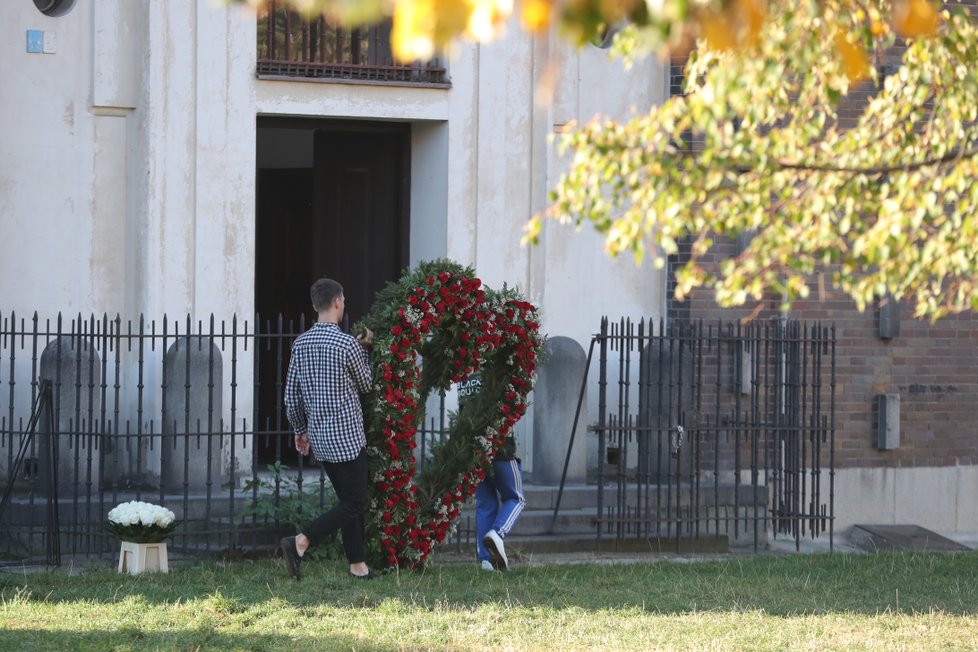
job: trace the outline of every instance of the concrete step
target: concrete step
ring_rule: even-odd
[[[653,487],[646,488],[643,497],[648,495],[647,512],[640,527],[661,528],[661,537],[635,536],[635,526],[626,522],[622,527],[624,534],[620,540],[606,527],[598,539],[597,485],[578,485],[565,487],[555,520],[554,511],[560,487],[540,485],[523,485],[527,505],[506,541],[517,549],[542,552],[568,552],[577,549],[593,552],[630,546],[640,551],[666,550],[675,552],[683,550],[708,552],[755,545],[754,523],[762,520],[767,512],[765,487],[735,486],[731,484],[700,491],[699,515],[695,525],[688,524],[685,508],[689,503],[689,490],[681,490],[678,495],[683,518],[677,518],[675,487],[662,487],[659,496]],[[475,501],[468,501],[459,525],[459,540],[474,550],[475,524]],[[602,496],[605,509],[617,505],[618,491],[616,486],[606,487]],[[761,526],[756,533],[758,546],[766,546],[767,534]],[[634,486],[627,488],[626,504],[632,505],[637,502]],[[690,532],[697,532],[697,537],[676,534]]]
[[[527,503],[527,509],[553,509],[559,503],[560,509],[597,506],[599,488],[598,484],[584,484],[566,485],[561,493],[559,485],[524,484],[523,488]],[[736,485],[732,483],[713,484],[704,482],[699,485],[699,504],[704,505],[729,505],[768,504],[767,486]],[[634,504],[640,494],[650,505],[689,504],[692,500],[692,493],[687,485],[663,485],[627,483],[622,487],[627,501]],[[617,483],[606,483],[601,489],[603,505],[608,506],[617,503],[619,492]]]
[[[539,545],[550,545],[547,538],[596,539],[598,486],[594,484],[566,485],[561,493],[559,486],[527,484],[523,488],[528,503],[510,536],[514,541],[519,538],[544,537]],[[732,484],[699,489],[700,533],[726,537],[735,546],[754,539],[752,519],[763,518],[766,508],[766,488]],[[161,500],[158,493],[142,491],[138,499],[166,506],[183,522],[179,531],[189,534],[211,529],[217,524],[227,524],[232,517],[238,521],[250,498],[240,491],[233,492],[233,500],[228,489],[209,495],[203,493],[167,495]],[[113,498],[104,498],[101,506],[96,501],[89,507],[83,501],[78,505],[73,497],[62,497],[59,502],[62,525],[68,524],[76,507],[81,510],[81,518],[99,520],[116,504],[137,498],[135,492],[116,492]],[[43,525],[46,517],[46,503],[43,496],[31,499],[14,494],[3,517],[4,523]],[[647,493],[650,514],[654,514],[657,499],[661,521],[674,520],[676,501],[688,505],[689,491],[682,488],[677,495],[675,487],[642,487]],[[470,499],[464,508],[458,528],[463,541],[474,542],[474,500]],[[274,545],[279,535],[265,533],[260,526],[253,532],[246,528],[240,532],[244,543],[259,540],[265,545]],[[616,485],[605,485],[603,489],[603,503],[606,508],[617,505],[618,489]],[[637,487],[626,486],[628,504],[637,502]],[[554,519],[554,510],[559,500],[560,509]]]
[[[695,538],[664,535],[651,537],[637,537],[618,539],[607,535],[599,539],[592,534],[591,536],[511,536],[506,539],[507,552],[525,557],[542,553],[591,552],[673,553],[717,553],[729,551],[729,539],[725,536],[710,536]]]
[[[565,534],[594,532],[597,513],[599,487],[595,485],[569,485],[561,493],[558,486],[528,484],[523,486],[526,506],[514,530],[524,534]],[[766,508],[767,491],[763,486],[754,488],[749,485],[735,486],[731,484],[705,490],[701,487],[699,495],[700,520],[730,519],[738,512],[742,517],[762,514]],[[654,519],[657,513],[660,520],[676,520],[677,504],[685,511],[691,501],[691,491],[682,488],[677,492],[675,487],[642,487],[642,504],[647,505],[646,512]],[[601,499],[605,510],[615,507],[618,502],[618,486],[604,486]],[[633,507],[638,501],[638,489],[634,486],[625,487],[626,504]],[[474,499],[469,499],[463,510],[463,516],[475,517]],[[559,508],[554,521],[554,509],[559,503]]]
[[[729,539],[724,536],[706,536],[697,538],[668,536],[617,539],[609,536],[599,539],[593,535],[553,535],[523,536],[512,533],[505,541],[507,555],[513,563],[526,563],[538,555],[557,554],[580,555],[581,560],[587,559],[590,554],[615,553],[625,553],[637,555],[674,554],[695,554],[724,553],[730,550]],[[432,559],[441,562],[474,563],[476,558],[474,541],[453,541],[435,548]]]
[[[928,550],[951,551],[969,551],[969,547],[930,530],[917,525],[873,525],[857,524],[852,529],[850,536],[850,541],[859,548],[872,552],[883,550]]]

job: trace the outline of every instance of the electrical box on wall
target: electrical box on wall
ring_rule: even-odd
[[[43,32],[42,43],[42,51],[46,54],[53,54],[57,52],[57,46],[58,40],[56,31],[47,30]]]
[[[900,336],[900,303],[889,293],[880,300],[878,311],[878,334],[881,339],[892,339]]]
[[[43,49],[43,30],[28,29],[26,33],[26,53],[42,53]]]
[[[882,450],[889,450],[898,448],[900,444],[900,395],[896,393],[876,394],[876,403],[877,425],[876,429],[877,441],[877,449]]]

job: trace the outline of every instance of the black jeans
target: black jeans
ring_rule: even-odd
[[[339,501],[332,509],[313,520],[303,532],[313,546],[339,529],[348,562],[352,564],[365,561],[364,528],[364,516],[367,502],[368,480],[368,464],[366,450],[362,449],[356,458],[350,461],[337,463],[320,462],[331,482]]]

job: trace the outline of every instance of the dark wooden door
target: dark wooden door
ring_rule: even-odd
[[[408,263],[409,130],[407,125],[363,123],[284,122],[268,119],[258,124],[295,129],[304,134],[313,151],[312,168],[259,168],[257,174],[256,275],[256,308],[263,322],[257,326],[263,332],[275,331],[278,315],[284,316],[284,330],[298,329],[301,315],[307,328],[316,319],[309,300],[309,288],[316,279],[327,275],[343,284],[350,327],[370,310],[375,294],[387,283],[397,279]],[[260,347],[257,372],[260,385],[256,431],[261,433],[256,442],[260,462],[282,459],[290,466],[297,462],[281,398],[288,357],[288,344],[283,347]]]
[[[318,275],[337,279],[344,287],[347,315],[352,325],[370,310],[375,294],[389,282],[398,278],[408,259],[407,176],[407,133],[340,132],[327,129],[318,129],[314,139],[315,181],[313,211],[316,233],[314,238],[313,265]]]

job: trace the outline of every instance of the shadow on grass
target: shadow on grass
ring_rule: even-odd
[[[952,615],[978,615],[978,553],[936,553],[822,554],[742,558],[684,563],[661,561],[611,565],[590,564],[516,568],[506,573],[487,573],[472,565],[432,565],[422,571],[388,573],[369,583],[347,577],[345,563],[329,560],[303,564],[303,579],[299,584],[287,577],[281,560],[221,564],[210,562],[187,563],[165,575],[126,576],[105,570],[70,577],[56,571],[19,576],[0,572],[0,597],[8,601],[15,595],[48,603],[82,601],[109,604],[132,598],[151,605],[197,602],[215,609],[246,609],[276,600],[299,609],[327,606],[366,610],[393,601],[409,610],[428,611],[439,605],[465,610],[494,604],[503,609],[522,608],[636,609],[659,614],[683,614],[695,611],[759,611],[776,615],[918,613],[941,612]]]
[[[0,641],[16,642],[16,649],[20,652],[49,652],[53,650],[92,651],[119,650],[233,650],[263,651],[304,649],[314,650],[354,650],[370,652],[389,652],[389,645],[378,645],[365,638],[340,635],[298,635],[294,636],[243,634],[234,634],[198,631],[168,632],[147,632],[142,630],[128,629],[117,630],[101,629],[78,632],[71,632],[30,629],[4,629]]]

